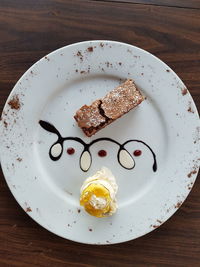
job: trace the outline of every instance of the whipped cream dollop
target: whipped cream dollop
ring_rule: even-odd
[[[111,171],[107,168],[106,167],[102,167],[102,169],[98,171],[92,176],[87,178],[84,182],[80,190],[81,195],[80,200],[81,205],[84,206],[85,210],[92,215],[98,217],[102,217],[109,216],[116,212],[117,208],[116,194],[118,190],[118,187],[114,176]]]
[[[97,196],[93,194],[90,199],[89,201],[92,206],[96,209],[103,209],[105,208],[107,203],[105,199],[101,197],[95,197]]]

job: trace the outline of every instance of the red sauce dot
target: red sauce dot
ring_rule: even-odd
[[[98,153],[99,156],[101,157],[105,157],[107,154],[108,153],[104,150],[100,150]]]
[[[70,155],[74,154],[75,153],[75,149],[71,147],[67,149],[67,153]]]
[[[142,153],[142,151],[140,150],[135,150],[133,153],[134,156],[140,156]]]

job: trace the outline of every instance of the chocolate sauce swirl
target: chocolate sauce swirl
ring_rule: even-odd
[[[72,140],[77,142],[83,145],[83,150],[80,157],[79,161],[80,167],[82,171],[87,172],[89,169],[92,163],[92,155],[90,151],[90,147],[94,144],[98,142],[105,141],[111,142],[119,146],[119,149],[117,154],[117,158],[120,165],[124,168],[130,170],[134,168],[135,166],[135,161],[131,154],[126,150],[125,145],[131,142],[136,142],[141,143],[149,149],[149,150],[152,154],[153,160],[153,164],[152,168],[155,173],[157,169],[157,163],[155,154],[149,145],[148,145],[143,141],[135,139],[132,139],[127,141],[122,144],[113,139],[106,137],[96,139],[87,144],[81,138],[77,137],[62,137],[60,133],[51,123],[41,120],[40,119],[39,123],[41,127],[47,131],[57,135],[57,141],[50,147],[49,151],[49,155],[52,160],[55,161],[59,160],[62,155],[63,151],[63,145],[64,141],[68,140]]]

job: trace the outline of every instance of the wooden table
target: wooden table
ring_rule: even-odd
[[[169,65],[176,72],[189,88],[198,108],[200,107],[200,0],[106,0],[102,1],[88,0],[0,0],[0,105],[1,111],[13,86],[23,73],[35,62],[46,54],[58,48],[78,41],[96,39],[110,39],[129,43],[145,49],[154,54]],[[122,267],[127,266],[200,266],[200,179],[197,180],[189,196],[176,214],[162,226],[149,234],[136,240],[117,245],[105,246],[93,246],[75,243],[58,237],[39,226],[21,209],[11,194],[1,172],[0,187],[0,266],[86,266],[118,266]]]

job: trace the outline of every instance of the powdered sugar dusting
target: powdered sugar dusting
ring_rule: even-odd
[[[101,100],[96,100],[89,106],[85,105],[78,110],[75,116],[76,121],[77,120],[79,127],[87,127],[85,128],[95,127],[99,125],[100,123],[104,123],[106,120],[100,113],[99,108],[98,108],[101,102],[99,101]]]
[[[110,92],[102,99],[102,103],[101,107],[104,111],[107,117],[112,119],[116,119],[120,117],[142,102],[144,98],[136,87],[133,81],[134,80],[129,79],[124,83]]]

